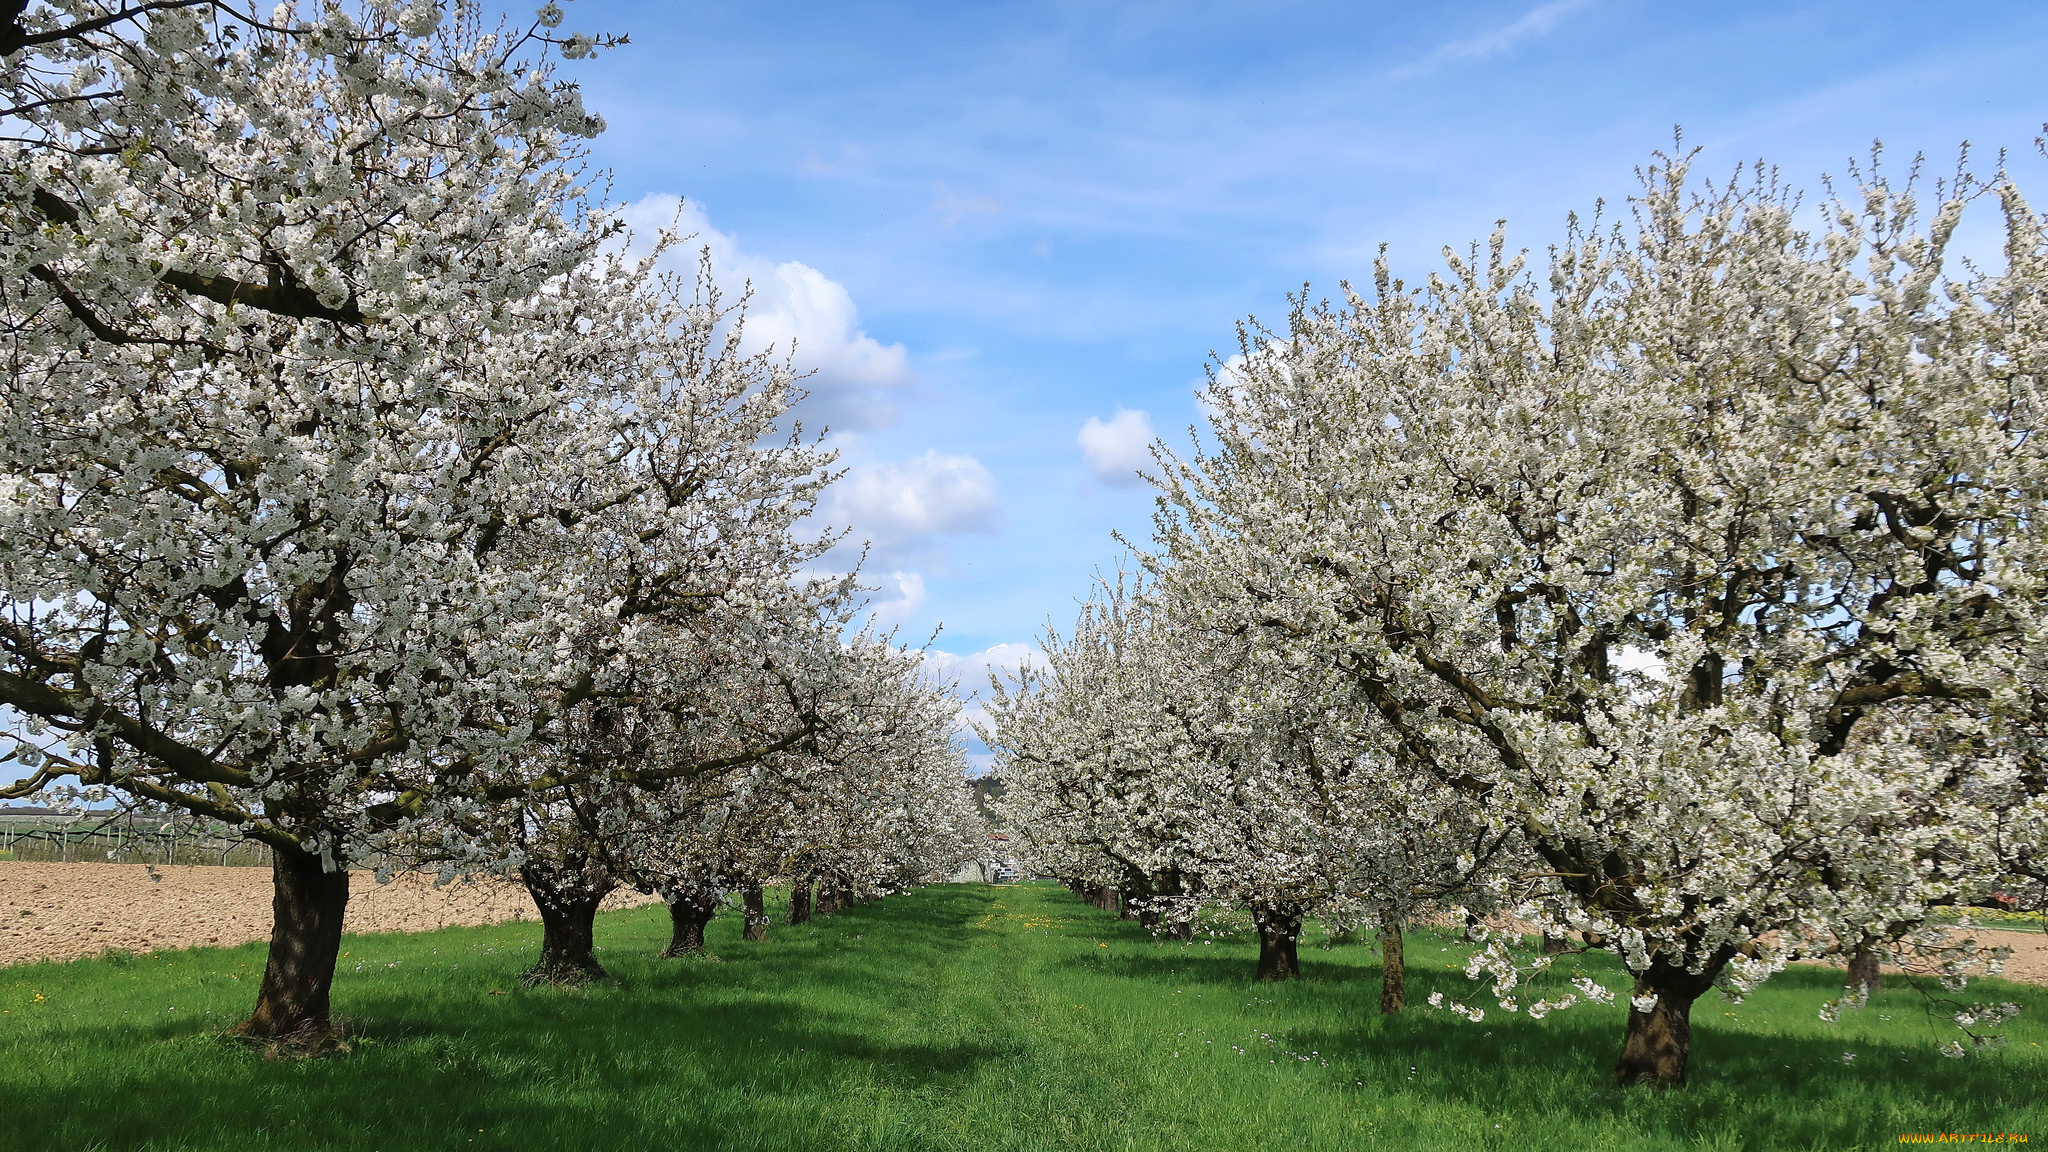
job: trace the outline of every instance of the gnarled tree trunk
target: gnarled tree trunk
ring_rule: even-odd
[[[1297,945],[1302,919],[1301,909],[1294,905],[1277,905],[1254,908],[1253,914],[1260,941],[1260,949],[1254,979],[1261,981],[1279,981],[1299,978],[1301,974],[1297,953]]]
[[[812,898],[814,878],[807,874],[798,877],[792,887],[788,925],[798,925],[808,923],[812,917]]]
[[[844,895],[837,873],[826,872],[820,879],[815,910],[815,914],[821,916],[835,915],[845,907]]]
[[[1848,970],[1845,985],[1845,994],[1853,996],[1858,994],[1859,987],[1871,993],[1883,990],[1883,981],[1878,952],[1866,943],[1860,943],[1851,951],[1848,961]]]
[[[1650,968],[1636,977],[1634,998],[1655,995],[1656,1003],[1646,1011],[1630,1005],[1623,1051],[1614,1073],[1618,1085],[1642,1084],[1660,1088],[1682,1086],[1686,1081],[1691,1043],[1689,1013],[1694,1001],[1711,987],[1724,962],[1711,964],[1701,973],[1690,973],[1682,966],[1653,960]]]
[[[695,890],[684,893],[679,893],[667,901],[672,923],[672,939],[659,956],[672,958],[702,955],[705,950],[705,928],[714,917],[717,905],[717,893]]]
[[[617,887],[617,881],[597,863],[586,858],[567,865],[529,860],[519,872],[540,914],[544,931],[540,959],[521,976],[527,983],[576,983],[605,978],[608,974],[594,956],[594,919],[605,896]]]
[[[332,1036],[330,997],[349,893],[349,874],[345,868],[327,872],[320,857],[299,851],[273,850],[273,927],[268,956],[255,1010],[235,1031],[253,1039],[318,1045]]]
[[[768,919],[766,914],[763,887],[757,882],[751,882],[743,889],[743,909],[744,917],[743,940],[750,942],[762,942],[768,939]]]
[[[1403,931],[1400,922],[1391,920],[1382,925],[1380,936],[1382,956],[1382,983],[1380,1009],[1383,1014],[1397,1014],[1405,1008],[1405,961]]]

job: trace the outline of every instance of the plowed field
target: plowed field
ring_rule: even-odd
[[[231,945],[268,938],[271,922],[271,874],[265,867],[158,866],[154,881],[144,865],[0,862],[0,965],[46,959],[64,960],[93,955],[109,948],[140,952],[208,945]],[[407,874],[381,886],[366,872],[353,876],[347,922],[350,932],[405,932],[537,917],[524,888],[496,879],[435,889],[431,877]],[[629,891],[612,896],[606,907],[628,907],[653,900]]]

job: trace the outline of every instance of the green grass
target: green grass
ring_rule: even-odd
[[[362,1038],[353,1054],[303,1061],[267,1060],[222,1035],[250,1006],[263,958],[259,945],[0,968],[0,1149],[104,1149],[1102,1149],[1843,1148],[1895,1146],[1899,1132],[2018,1131],[2048,1141],[2045,990],[1989,983],[1972,994],[2024,1003],[2005,1051],[1958,1061],[1935,1054],[1944,1031],[1915,992],[1891,989],[1835,1027],[1815,1018],[1839,974],[1794,969],[1739,1006],[1709,996],[1696,1007],[1694,1083],[1679,1092],[1617,1091],[1604,1083],[1621,1035],[1617,1008],[1575,1009],[1539,1022],[1492,1012],[1478,1025],[1420,1007],[1393,1019],[1377,1014],[1377,955],[1363,945],[1302,949],[1308,979],[1280,986],[1249,983],[1252,949],[1243,938],[1188,945],[1162,943],[1048,885],[928,888],[743,945],[733,915],[714,921],[710,945],[723,962],[656,960],[667,924],[659,906],[604,916],[598,935],[615,980],[583,990],[523,989],[515,977],[538,948],[533,924],[348,938],[334,1000]],[[1410,936],[1411,996],[1470,993],[1454,943],[1421,932]]]

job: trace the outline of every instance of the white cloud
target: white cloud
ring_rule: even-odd
[[[877,581],[868,576],[864,582],[878,583],[877,598],[871,601],[868,611],[870,617],[882,630],[902,626],[924,603],[926,596],[924,576],[919,572],[898,570]]]
[[[991,673],[1012,677],[1027,663],[1043,666],[1045,657],[1028,643],[1006,643],[996,645],[978,652],[964,655],[933,649],[925,654],[925,668],[934,675],[945,680],[955,680],[962,692],[977,692],[985,690]]]
[[[1449,63],[1490,58],[1507,53],[1524,42],[1546,35],[1564,18],[1589,6],[1592,0],[1552,0],[1531,10],[1513,22],[1480,35],[1444,44],[1425,55],[1388,73],[1388,79],[1408,79],[1428,74]]]
[[[750,351],[773,345],[778,353],[787,353],[794,344],[796,369],[810,374],[801,383],[809,394],[797,411],[808,427],[855,431],[885,426],[895,420],[899,402],[915,382],[903,344],[883,345],[860,329],[857,310],[846,288],[814,268],[796,261],[778,263],[743,250],[735,238],[712,227],[702,206],[671,195],[653,195],[625,208],[622,215],[642,245],[663,227],[694,238],[665,257],[665,264],[684,275],[693,274],[697,252],[709,248],[715,278],[735,302],[748,284],[753,292],[746,320]]]
[[[1147,412],[1128,410],[1120,407],[1107,423],[1091,416],[1081,427],[1077,439],[1087,463],[1098,480],[1107,485],[1121,487],[1136,486],[1145,483],[1137,472],[1152,465],[1150,446],[1156,437]]]
[[[887,564],[925,551],[938,536],[999,531],[1004,522],[995,479],[976,458],[929,451],[905,461],[855,465],[825,492],[818,518],[826,524],[851,529],[849,544],[870,543],[872,559]]]
[[[988,688],[991,673],[995,674],[1007,684],[1026,663],[1044,667],[1044,656],[1029,644],[1007,643],[996,645],[978,652],[964,655],[933,649],[925,653],[925,668],[938,680],[951,683],[955,692],[962,700],[962,708],[958,718],[958,730],[964,737],[975,738],[973,725],[990,726],[990,719],[981,701]]]

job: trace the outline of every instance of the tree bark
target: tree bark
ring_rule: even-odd
[[[1119,891],[1107,885],[1099,885],[1093,890],[1092,904],[1099,909],[1119,914],[1121,910],[1121,897]]]
[[[618,884],[589,865],[579,868],[529,862],[519,870],[540,914],[543,927],[541,958],[521,976],[527,983],[580,983],[609,976],[594,955],[594,919],[603,900]]]
[[[715,915],[716,899],[695,892],[667,901],[672,923],[672,939],[659,956],[671,958],[702,955],[705,950],[705,928]]]
[[[1656,1003],[1647,1011],[1638,1010],[1631,1002],[1623,1050],[1615,1071],[1616,1084],[1623,1086],[1642,1084],[1660,1088],[1677,1087],[1686,1083],[1691,1043],[1689,1013],[1694,1001],[1709,988],[1722,965],[1715,964],[1698,974],[1687,972],[1683,966],[1653,961],[1649,969],[1636,978],[1634,997],[1655,995]]]
[[[1852,996],[1857,994],[1859,986],[1871,993],[1883,990],[1883,982],[1878,953],[1866,944],[1859,944],[1851,953],[1848,960],[1848,971],[1845,983],[1845,993]]]
[[[743,905],[744,917],[743,940],[750,942],[765,942],[768,938],[768,919],[766,914],[763,888],[757,881],[747,885],[743,892]]]
[[[1570,942],[1562,936],[1555,936],[1546,932],[1542,938],[1542,954],[1547,955],[1557,955],[1566,952],[1570,946]]]
[[[1297,946],[1302,918],[1300,907],[1291,905],[1254,908],[1254,920],[1260,939],[1260,950],[1254,977],[1258,981],[1279,981],[1299,978],[1301,974],[1297,952]]]
[[[809,923],[812,917],[812,897],[814,878],[808,874],[797,878],[792,889],[788,925],[799,925]]]
[[[348,870],[325,871],[321,858],[300,852],[273,851],[273,928],[265,970],[254,1012],[235,1031],[252,1039],[321,1045],[333,1037],[330,997],[349,893]]]
[[[1382,926],[1380,936],[1382,956],[1382,983],[1380,1009],[1383,1014],[1398,1014],[1405,1006],[1406,976],[1403,931],[1399,921],[1390,921]]]

